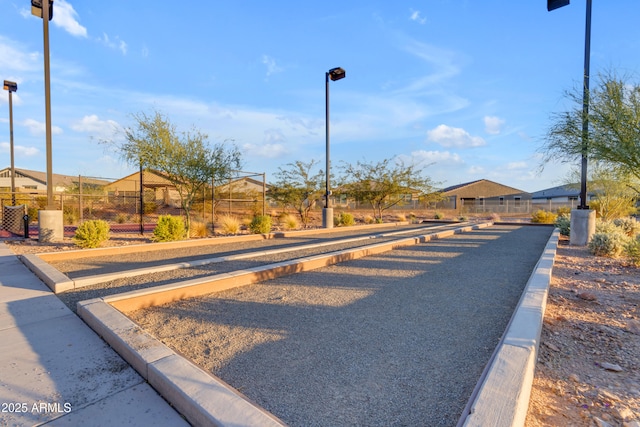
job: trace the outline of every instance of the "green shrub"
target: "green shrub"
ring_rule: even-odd
[[[254,234],[265,234],[270,233],[272,225],[271,217],[266,215],[255,215],[249,225],[249,230]]]
[[[109,234],[110,228],[107,222],[102,220],[89,220],[84,222],[77,228],[73,239],[76,245],[82,248],[96,248],[109,239]]]
[[[185,238],[186,232],[186,228],[183,218],[170,215],[161,215],[159,218],[158,223],[153,232],[153,240],[157,242],[164,242],[180,240]]]
[[[375,223],[380,224],[384,223],[383,222],[383,219],[381,218],[375,218]]]
[[[565,216],[570,217],[571,212],[571,208],[566,206],[562,207],[561,207],[556,210],[556,214],[559,216]]]
[[[531,221],[532,223],[549,224],[554,224],[557,217],[557,215],[551,212],[540,209],[533,213]]]
[[[623,233],[616,231],[617,232],[605,233],[595,233],[592,237],[588,244],[588,248],[593,254],[597,256],[616,257],[622,254],[629,239]]]
[[[115,219],[116,223],[121,224],[123,224],[127,222],[128,220],[128,215],[123,213],[118,213]]]
[[[625,256],[626,256],[630,263],[636,266],[640,266],[640,234],[634,239],[630,239],[625,246],[624,251]]]
[[[440,219],[444,219],[445,215],[443,213],[437,212],[434,215],[434,219],[438,220]]]
[[[235,217],[229,215],[225,215],[219,218],[219,223],[220,221],[220,226],[224,234],[238,234],[240,230],[240,221]]]
[[[355,224],[355,220],[353,215],[349,213],[343,212],[342,212],[336,217],[334,217],[334,225],[337,226],[352,226]]]
[[[601,220],[597,220],[596,223],[595,232],[598,233],[604,234],[619,233],[620,229],[615,225],[613,221]]]
[[[561,214],[559,215],[558,215],[554,223],[555,227],[559,229],[561,235],[568,236],[570,235],[570,215]]]
[[[640,232],[640,225],[635,218],[629,217],[624,218],[618,218],[613,220],[614,225],[619,228],[622,232],[628,236],[632,237]]]

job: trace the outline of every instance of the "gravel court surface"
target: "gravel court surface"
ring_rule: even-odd
[[[389,426],[451,426],[455,425],[482,371],[504,331],[524,287],[552,232],[552,227],[499,225],[308,272],[132,313],[131,317],[149,332],[205,369],[213,373],[292,426],[384,425]]]
[[[323,243],[346,238],[370,236],[377,236],[381,234],[407,231],[418,228],[424,229],[414,234],[425,234],[429,228],[441,230],[444,225],[436,223],[432,225],[424,224],[416,224],[376,229],[352,230],[348,232],[342,232],[338,231],[327,234],[310,235],[295,237],[277,238],[244,242],[222,243],[216,243],[205,246],[178,248],[148,252],[132,253],[125,256],[106,256],[50,262],[55,268],[73,278],[95,275],[137,268],[150,267],[167,264],[168,262],[175,263],[228,255],[243,254],[249,251],[260,251],[290,246],[302,246],[317,243]],[[372,240],[363,240],[359,242],[352,242],[342,248],[359,246],[370,244]],[[373,240],[382,241],[410,235],[412,234],[403,234],[397,237],[379,238]],[[458,227],[460,224],[451,224],[450,227]]]
[[[200,266],[122,278],[71,290],[57,295],[74,313],[79,301],[116,294],[149,287],[162,285],[190,279],[202,278],[216,274],[230,272],[317,254],[352,248],[415,235],[426,234],[425,227],[421,227],[421,231],[393,236],[290,251],[268,255],[256,256],[249,259],[220,262]],[[147,252],[135,254],[127,254],[125,258],[118,256],[87,258],[69,261],[50,263],[71,278],[84,277],[89,273],[98,274],[179,262],[243,253],[250,251],[260,252],[265,250],[283,248],[290,244],[295,246],[329,242],[354,235],[343,233],[331,233],[330,237],[322,235],[299,238],[272,239],[260,241],[233,243],[200,247],[177,249],[169,251]],[[381,233],[408,230],[417,226],[372,231],[366,233],[360,232],[355,235],[377,235]]]

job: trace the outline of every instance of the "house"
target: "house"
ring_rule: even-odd
[[[436,207],[442,209],[453,209],[460,210],[464,212],[498,212],[507,213],[528,212],[530,207],[531,199],[531,193],[485,179],[481,179],[474,181],[460,184],[448,187],[441,190],[445,200],[437,203]]]
[[[266,183],[261,180],[257,180],[250,177],[242,177],[227,181],[226,183],[216,183],[216,197],[222,198],[229,197],[230,194],[241,194],[247,196],[256,197],[261,200],[264,193],[268,193],[269,189],[271,185]]]
[[[18,168],[14,168],[15,172],[14,180],[16,192],[31,193],[46,193],[47,189],[47,172],[42,172]],[[110,182],[106,180],[77,176],[73,176],[57,174],[53,174],[54,192],[62,192],[71,187],[78,187],[81,181],[84,186],[104,186]],[[0,192],[11,192],[11,167],[0,170]]]
[[[180,197],[178,192],[175,187],[161,172],[152,170],[144,170],[142,174],[142,186],[145,191],[145,200],[148,201],[152,200],[159,204],[176,207],[180,207]],[[122,198],[123,202],[127,199],[137,200],[139,197],[141,185],[140,173],[139,171],[112,182],[105,186],[105,190],[110,198]]]
[[[551,211],[556,209],[559,207],[567,207],[576,208],[579,204],[580,188],[580,184],[576,183],[577,184],[567,184],[549,188],[532,193],[532,204],[541,209],[545,209]],[[587,201],[594,199],[596,196],[595,192],[589,191],[587,193]]]

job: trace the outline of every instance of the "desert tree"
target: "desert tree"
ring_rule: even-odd
[[[373,209],[375,218],[380,221],[384,211],[394,206],[404,204],[407,193],[419,198],[434,197],[434,182],[423,173],[426,166],[414,163],[408,164],[398,158],[390,158],[375,162],[358,161],[354,164],[343,162],[341,183],[339,191],[356,200],[369,203]]]
[[[307,162],[297,161],[281,166],[274,175],[276,181],[271,187],[269,191],[270,197],[282,206],[293,208],[299,215],[302,223],[306,226],[309,222],[311,210],[316,206],[318,200],[322,200],[324,192],[324,174],[322,170],[315,169],[319,162],[315,160],[311,160]]]
[[[121,158],[131,165],[160,172],[175,188],[179,195],[181,206],[185,214],[187,234],[190,228],[192,203],[205,186],[213,180],[218,182],[231,175],[232,170],[241,168],[241,154],[235,145],[226,143],[210,145],[207,135],[194,128],[185,132],[179,132],[174,124],[162,113],[156,111],[150,115],[143,112],[132,114],[133,124],[123,129],[124,141],[120,143],[113,143]]]

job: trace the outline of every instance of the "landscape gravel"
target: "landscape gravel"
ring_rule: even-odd
[[[455,424],[506,326],[527,281],[552,231],[551,227],[495,225],[491,227],[275,280],[129,313],[143,328],[205,369],[219,377],[292,426],[384,425],[389,426],[451,426]],[[118,291],[131,285],[126,279]],[[90,298],[91,291],[81,299]]]

